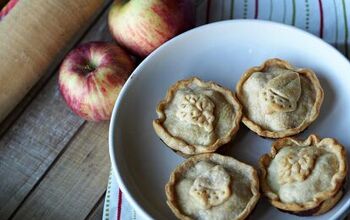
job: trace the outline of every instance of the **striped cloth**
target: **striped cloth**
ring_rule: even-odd
[[[321,38],[335,47],[347,57],[350,55],[349,46],[349,36],[348,25],[350,22],[347,12],[350,12],[350,0],[195,0],[197,14],[196,15],[196,25],[199,26],[208,23],[222,20],[235,19],[255,19],[270,20],[295,26],[305,30]],[[126,200],[119,188],[115,179],[111,174],[106,195],[104,210],[103,219],[107,220],[111,219],[116,220],[130,220],[141,219]]]

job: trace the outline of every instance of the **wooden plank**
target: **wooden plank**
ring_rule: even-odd
[[[60,155],[65,148],[67,144],[84,122],[85,121],[75,115],[69,110],[61,97],[57,87],[57,73],[49,81],[40,92],[30,103],[21,115],[3,135],[0,140],[0,219],[7,219],[16,211],[33,189],[41,180],[47,172],[51,165]],[[94,26],[82,41],[95,40],[109,40],[112,38],[108,34],[108,29],[106,23],[106,14]]]
[[[97,18],[101,15],[106,8],[110,4],[111,0],[104,0],[103,5],[99,11],[99,12],[94,15],[87,23],[87,25],[82,25],[81,29],[73,38],[69,43],[64,46],[57,55],[55,60],[47,69],[40,79],[35,86],[31,88],[25,97],[19,102],[14,110],[1,122],[0,127],[0,137],[11,125],[18,117],[22,113],[25,108],[38,93],[47,82],[50,77],[52,77],[65,54],[75,45],[80,42],[82,38],[92,26],[95,22]]]
[[[95,207],[86,218],[86,220],[100,220],[102,219],[104,204],[105,192],[101,198],[102,198],[95,206]]]
[[[38,97],[34,100],[23,114],[3,137],[0,142],[0,219],[7,219],[32,189],[51,164],[83,123],[84,121],[73,114],[66,106],[62,100],[57,89],[57,77],[54,77],[42,91]]]
[[[77,44],[90,41],[97,40],[101,40],[105,41],[112,42],[113,40],[108,30],[106,19],[108,14],[106,8],[111,4],[112,0],[105,0],[104,6],[102,10],[100,15],[97,14],[95,19],[98,22],[94,23],[92,21],[92,26],[84,33],[82,38],[78,39],[72,43],[71,48]],[[30,90],[26,96],[8,116],[5,120],[0,123],[0,139],[3,134],[19,117],[23,112],[28,105],[38,94],[43,87],[48,81],[56,72],[50,71],[42,77],[34,87]],[[60,59],[64,57],[65,53],[67,53],[69,47],[67,47],[67,50],[63,51],[62,55],[59,56]],[[57,65],[54,67],[57,68]]]
[[[35,98],[36,98],[43,88],[53,76],[56,72],[52,73],[49,72],[43,76],[36,84],[18,104],[14,110],[0,123],[0,139],[4,134],[20,117],[20,116],[26,109],[33,100]]]
[[[108,153],[108,122],[102,123],[97,123],[87,122],[75,137],[61,157],[53,166],[47,175],[16,213],[13,219],[63,219],[67,220],[72,219],[84,219],[90,212],[90,211],[105,192],[110,169],[110,165]]]

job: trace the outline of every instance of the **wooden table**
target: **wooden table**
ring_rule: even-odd
[[[85,121],[70,111],[60,95],[57,84],[57,71],[49,73],[36,85],[19,105],[0,126],[0,219],[101,219],[104,199],[110,168],[110,162],[108,152],[108,130],[109,122],[95,123]],[[77,43],[96,40],[112,41],[107,24],[107,14],[111,1],[108,1],[88,30]]]

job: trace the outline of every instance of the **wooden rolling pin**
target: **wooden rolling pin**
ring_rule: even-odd
[[[60,61],[59,59],[75,41],[92,21],[93,16],[102,8],[104,0],[20,0],[11,11],[0,23],[0,122],[4,119],[26,94],[39,79],[46,73],[53,70]]]

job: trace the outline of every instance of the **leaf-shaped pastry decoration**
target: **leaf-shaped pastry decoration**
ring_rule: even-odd
[[[292,183],[296,181],[299,182],[303,181],[308,178],[314,168],[319,152],[317,151],[312,151],[311,148],[304,148],[297,153],[291,153],[282,158],[281,163],[279,167],[278,173],[279,179],[280,184]]]
[[[300,77],[298,73],[290,71],[291,72],[284,73],[274,78],[268,82],[266,88],[262,91],[261,95],[264,101],[267,102],[267,113],[280,112],[290,112],[296,110],[298,101],[300,97],[301,93],[301,86]]]
[[[210,99],[210,98],[205,95],[201,94],[187,93],[182,96],[180,104],[178,106],[178,110],[176,114],[179,119],[186,122],[197,125],[204,128],[208,132],[212,132],[214,129],[213,123],[215,118],[214,113],[214,109],[215,105]]]
[[[222,166],[218,165],[197,177],[194,182],[189,191],[190,195],[196,199],[204,208],[208,209],[214,206],[221,204],[229,198],[231,194],[230,183],[231,185],[231,177]]]

